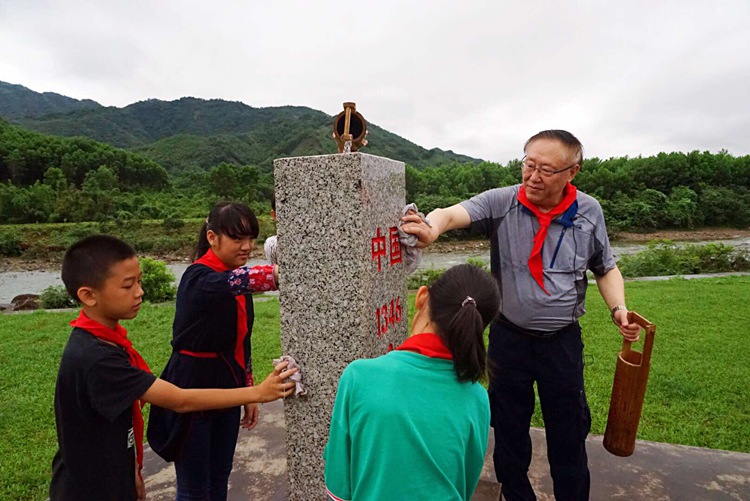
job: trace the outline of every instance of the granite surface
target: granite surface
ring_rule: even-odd
[[[331,155],[278,159],[274,163],[280,285],[282,354],[292,355],[300,365],[308,395],[285,400],[290,498],[304,500],[325,499],[323,452],[325,448],[338,379],[346,366],[355,359],[380,356],[403,341],[408,333],[406,279],[398,242],[392,243],[391,234],[398,222],[405,200],[404,163],[361,153]]]

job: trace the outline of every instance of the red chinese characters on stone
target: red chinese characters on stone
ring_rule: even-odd
[[[401,245],[399,240],[399,236],[398,232],[397,227],[389,227],[390,258],[390,266],[393,266],[402,262],[401,253]]]
[[[381,231],[379,227],[377,230],[376,237],[372,238],[371,244],[372,260],[374,262],[377,258],[378,268],[378,272],[382,271],[381,270],[381,258],[386,258],[386,239],[384,235],[381,235]]]
[[[381,260],[386,259],[388,254],[386,244],[386,236],[381,234],[381,228],[377,228],[376,236],[371,239],[371,261],[377,261],[378,267],[378,272],[382,272],[382,264]],[[389,267],[402,263],[402,258],[401,245],[399,239],[397,226],[389,227],[388,242],[388,247],[390,251]]]

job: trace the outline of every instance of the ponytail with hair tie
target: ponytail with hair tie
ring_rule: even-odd
[[[429,287],[429,311],[430,319],[436,326],[439,334],[452,354],[454,366],[458,380],[474,382],[484,377],[486,370],[486,351],[483,334],[485,327],[496,317],[500,302],[499,291],[495,279],[486,272],[475,266],[466,264],[450,268]],[[464,308],[471,304],[474,308]]]
[[[463,307],[467,304],[471,304],[476,307],[476,302],[472,297],[467,295],[465,299],[463,301],[461,305],[461,307]]]

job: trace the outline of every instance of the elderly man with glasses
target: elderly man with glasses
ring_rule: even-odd
[[[428,246],[445,231],[469,227],[488,236],[491,243],[491,270],[499,284],[502,296],[499,315],[490,328],[488,355],[490,373],[489,395],[495,439],[494,461],[497,478],[502,484],[501,498],[512,501],[537,499],[527,476],[532,454],[529,427],[535,404],[534,385],[536,381],[546,432],[548,455],[556,499],[562,500],[588,500],[590,480],[585,443],[591,422],[583,381],[583,344],[578,319],[584,314],[588,269],[593,272],[599,290],[621,335],[632,342],[639,338],[639,326],[628,323],[623,280],[612,255],[601,206],[594,198],[579,191],[571,183],[583,162],[583,149],[579,140],[566,130],[547,130],[532,136],[525,144],[521,184],[487,191],[452,207],[434,210],[427,216],[428,226],[416,215],[405,215],[403,230],[418,237],[420,247]]]

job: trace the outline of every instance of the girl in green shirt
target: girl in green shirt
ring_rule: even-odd
[[[416,313],[412,322],[412,335],[397,349],[379,358],[355,360],[342,373],[333,411],[328,443],[324,455],[327,494],[334,500],[402,499],[469,500],[475,490],[483,465],[488,436],[490,415],[487,391],[477,382],[485,376],[486,358],[483,331],[499,310],[499,294],[495,280],[479,268],[469,265],[460,265],[447,270],[432,286],[419,288],[415,299]]]

